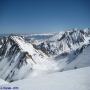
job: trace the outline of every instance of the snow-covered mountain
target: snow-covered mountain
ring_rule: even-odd
[[[85,30],[87,29],[83,30],[82,30],[72,29],[74,30],[59,33],[54,35],[54,36],[43,42],[39,45],[38,44],[38,49],[40,49],[45,53],[49,55],[58,55],[65,52],[70,52],[70,51],[78,49],[78,48],[83,46],[84,45],[88,45],[86,44],[90,43],[90,30],[89,29]]]
[[[52,66],[50,61],[47,58],[49,57],[47,56],[42,52],[40,50],[36,50],[31,43],[26,42],[23,37],[17,36],[8,36],[10,37],[5,37],[1,38],[0,43],[1,47],[0,48],[0,78],[2,78],[3,79],[12,82],[10,81],[14,81],[16,80],[25,78],[31,71],[32,73],[32,70],[37,68],[38,70],[38,68],[43,70],[43,69],[47,70],[51,68],[47,67],[47,65],[48,65]]]
[[[60,71],[68,70],[73,69],[75,69],[83,67],[90,66],[90,61],[88,57],[89,57],[90,53],[90,30],[88,29],[81,30],[73,29],[74,30],[63,32],[61,32],[52,36],[52,37],[48,39],[40,44],[35,46],[35,48],[42,50],[44,53],[51,57],[51,59],[54,59],[57,64],[57,67],[58,65]],[[86,53],[88,54],[85,54]]]
[[[10,35],[4,36],[4,35],[0,37],[0,78],[2,78],[2,79],[10,82],[22,79],[29,77],[42,75],[52,73],[58,71],[63,71],[80,68],[90,66],[90,61],[89,57],[90,53],[90,30],[88,29],[80,30],[74,29],[70,31],[64,31],[59,33],[47,34],[44,39],[42,39],[40,38],[44,35],[38,35],[39,39],[37,38],[33,39],[33,35],[32,36],[32,37],[28,35]],[[36,35],[38,34],[34,35],[34,36],[38,36]],[[31,39],[27,39],[31,37]],[[36,40],[37,42],[37,43],[35,42]]]

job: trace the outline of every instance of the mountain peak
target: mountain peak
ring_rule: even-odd
[[[25,41],[23,37],[15,35],[11,35],[8,37],[3,37],[1,41],[2,43],[1,42],[0,55],[0,77],[5,80],[10,81],[11,81],[23,78],[27,75],[28,75],[30,71],[33,67],[33,65],[38,64],[44,62],[47,57],[45,54],[35,49],[32,44]],[[22,75],[18,75],[22,73],[21,70],[22,72],[22,70],[23,69],[25,70]],[[5,67],[2,66],[5,65]]]
[[[56,34],[49,39],[44,42],[43,42],[37,47],[39,48],[44,52],[50,55],[55,55],[59,54],[63,52],[70,52],[71,50],[75,50],[85,44],[89,44],[90,43],[89,39],[90,41],[90,30],[89,29],[85,30],[79,29],[81,30],[75,29],[67,31],[57,34]]]

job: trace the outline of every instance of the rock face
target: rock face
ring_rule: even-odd
[[[39,49],[40,49],[45,53],[52,56],[53,55],[58,55],[64,52],[70,52],[70,51],[78,49],[79,47],[83,47],[82,46],[87,44],[90,43],[90,30],[89,29],[85,30],[78,30],[74,29],[70,31],[68,31],[54,35],[53,37],[43,42],[36,47]]]
[[[25,78],[32,70],[33,69],[33,65],[37,64],[44,61],[47,56],[41,52],[37,50],[29,43],[25,42],[24,38],[17,36],[10,36],[8,37],[2,37],[0,40],[0,78],[1,78],[10,82],[11,82],[16,80]]]

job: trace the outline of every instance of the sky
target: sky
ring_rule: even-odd
[[[0,33],[34,33],[51,32],[57,32],[61,30],[66,30],[72,28],[85,28],[90,27],[90,0],[0,0]]]

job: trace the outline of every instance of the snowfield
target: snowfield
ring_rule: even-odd
[[[0,80],[0,85],[7,84],[9,83],[1,79]]]
[[[90,90],[90,67],[86,67],[84,68],[83,68],[72,70],[61,72],[59,72],[47,75],[43,77],[39,77],[29,78],[22,80],[14,82],[10,84],[3,85],[2,87],[16,87],[20,88],[17,90]]]

